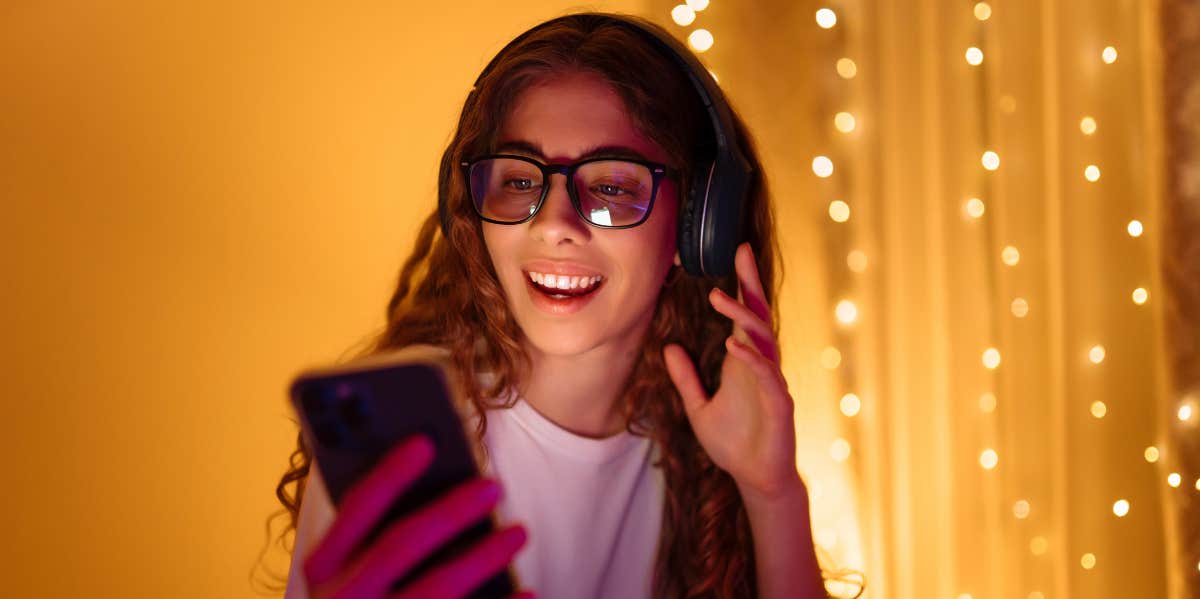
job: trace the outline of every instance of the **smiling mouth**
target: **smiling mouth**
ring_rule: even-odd
[[[605,281],[604,276],[580,276],[547,274],[549,273],[527,272],[527,276],[533,289],[553,299],[567,299],[581,297],[589,295],[601,287]]]

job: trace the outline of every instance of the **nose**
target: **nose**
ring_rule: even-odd
[[[551,174],[547,182],[549,190],[541,208],[532,221],[529,232],[534,239],[552,245],[567,243],[583,244],[590,240],[591,234],[590,227],[580,218],[571,202],[567,188],[567,177],[556,173]]]

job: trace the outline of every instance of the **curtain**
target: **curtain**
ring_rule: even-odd
[[[1168,557],[1181,551],[1169,507],[1200,492],[1196,471],[1181,468],[1174,437],[1193,434],[1200,409],[1171,387],[1164,347],[1163,212],[1162,62],[1157,4],[1124,0],[978,3],[964,0],[763,1],[751,4],[716,0],[699,11],[675,10],[675,2],[652,2],[653,16],[686,40],[699,28],[712,34],[712,46],[700,54],[755,134],[776,204],[786,271],[781,301],[785,371],[798,407],[799,464],[813,496],[813,524],[825,567],[865,574],[864,598],[958,598],[1187,597],[1180,566],[1168,577]],[[831,590],[853,596],[857,584],[829,584]]]

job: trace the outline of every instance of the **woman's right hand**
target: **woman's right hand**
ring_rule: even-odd
[[[320,542],[304,560],[303,569],[312,599],[370,598],[411,599],[463,597],[506,567],[526,540],[526,533],[520,525],[498,530],[454,557],[429,569],[424,575],[390,595],[391,585],[460,533],[487,516],[499,500],[501,489],[497,482],[476,477],[457,485],[435,500],[389,525],[372,544],[355,554],[355,550],[399,496],[411,486],[431,463],[434,455],[433,444],[425,437],[418,436],[407,439],[385,457],[344,495],[336,518]],[[531,598],[533,594],[523,593],[515,597]]]

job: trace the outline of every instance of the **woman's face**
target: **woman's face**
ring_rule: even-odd
[[[564,176],[555,174],[545,181],[550,190],[536,217],[518,225],[482,224],[485,243],[513,314],[533,351],[557,355],[578,355],[603,346],[631,351],[637,347],[653,315],[659,293],[675,257],[678,192],[675,182],[664,177],[649,215],[641,225],[626,229],[601,229],[584,222],[571,204]],[[619,157],[638,156],[647,161],[670,165],[666,152],[636,129],[619,96],[607,83],[593,75],[575,73],[551,78],[522,92],[502,127],[498,153],[524,155],[546,164],[569,164],[594,155]],[[574,289],[549,291],[551,274],[556,288],[564,283]]]

